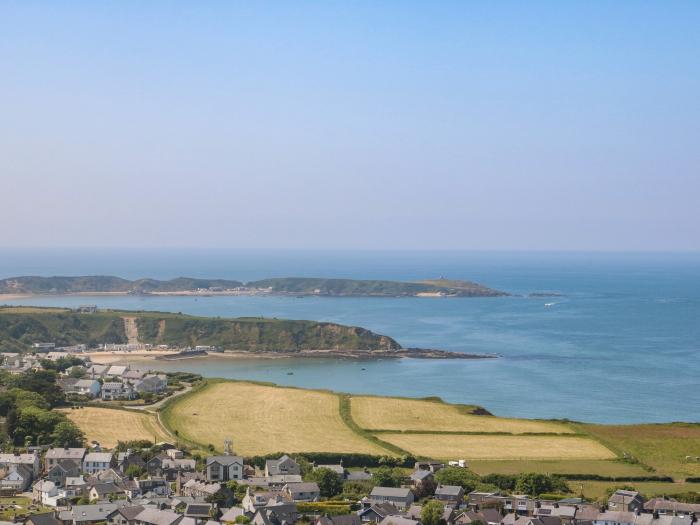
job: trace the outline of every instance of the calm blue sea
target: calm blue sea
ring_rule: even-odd
[[[453,252],[345,252],[105,251],[95,252],[74,250],[61,252],[37,251],[0,252],[0,276],[110,274],[131,278],[193,276],[248,280],[278,276],[318,276],[406,280],[444,276],[457,279],[469,279],[519,295],[552,290],[566,295],[558,298],[492,298],[430,299],[231,297],[190,298],[186,297],[55,297],[13,301],[17,304],[68,305],[94,303],[102,307],[172,311],[202,315],[253,316],[323,320],[362,326],[396,338],[402,345],[499,354],[499,360],[439,361],[410,360],[366,362],[336,362],[329,360],[252,360],[248,361],[202,360],[159,364],[159,368],[186,369],[209,376],[254,379],[307,387],[408,396],[437,395],[448,401],[481,404],[500,416],[564,418],[595,422],[700,421],[700,254],[511,253]]]

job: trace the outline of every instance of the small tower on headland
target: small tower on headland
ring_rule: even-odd
[[[233,455],[232,442],[232,438],[228,438],[224,440],[224,454],[228,456]]]

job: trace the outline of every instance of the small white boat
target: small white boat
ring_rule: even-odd
[[[550,307],[556,304],[557,303],[551,302],[549,303],[545,303],[544,306],[546,307]]]

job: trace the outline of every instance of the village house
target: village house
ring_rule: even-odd
[[[101,388],[99,381],[92,379],[79,379],[70,387],[66,391],[66,393],[74,393],[88,396],[94,398],[99,396]]]
[[[125,490],[120,486],[113,482],[98,482],[100,483],[95,483],[89,488],[88,493],[89,501],[104,501],[112,499],[119,496],[125,495]]]
[[[46,480],[39,480],[32,488],[32,502],[38,504],[51,507],[56,507],[64,503],[65,497],[65,493],[58,488],[52,481]]]
[[[39,455],[34,452],[29,453],[18,454],[6,453],[0,453],[0,468],[8,470],[11,465],[16,465],[21,464],[30,468],[34,476],[38,476],[41,471],[41,463]]]
[[[290,483],[284,486],[283,491],[286,496],[291,500],[295,502],[314,502],[320,500],[320,490],[318,484],[314,482],[303,482],[299,483]]]
[[[612,511],[631,512],[639,511],[643,509],[645,500],[644,499],[639,492],[619,489],[612,494],[608,500],[608,509]]]
[[[30,485],[33,478],[33,473],[30,467],[24,464],[15,463],[10,465],[8,470],[5,475],[0,481],[0,492],[4,494],[11,494],[13,495],[25,491]]]
[[[657,513],[660,515],[673,515],[682,517],[695,514],[697,518],[700,514],[700,503],[685,503],[679,502],[674,499],[658,497],[657,498],[653,498],[644,504],[644,511],[652,513]]]
[[[226,505],[230,505],[233,501],[233,493],[226,486],[219,483],[209,483],[198,481],[194,479],[190,479],[181,486],[180,495],[205,499],[217,495],[222,495],[226,501]]]
[[[67,460],[73,460],[81,465],[87,449],[82,448],[70,448],[66,447],[64,448],[52,448],[47,451],[45,457],[46,470],[48,471],[60,462]]]
[[[414,496],[411,490],[407,488],[381,487],[374,487],[369,495],[369,499],[372,504],[385,503],[390,503],[401,510],[408,508],[414,502]]]
[[[206,479],[211,482],[235,480],[239,480],[243,478],[243,470],[244,466],[242,457],[230,455],[223,455],[219,456],[211,456],[206,458]]]
[[[105,382],[102,384],[101,395],[102,399],[106,401],[112,400],[125,399],[129,400],[135,398],[136,394],[133,386],[127,383],[115,382]]]
[[[441,485],[435,490],[435,499],[436,499],[447,505],[457,506],[464,502],[464,490],[461,486]]]
[[[79,476],[81,471],[81,465],[73,460],[62,460],[57,463],[51,468],[47,472],[45,477],[54,483],[59,488],[63,487],[67,478]]]
[[[86,493],[87,487],[87,483],[80,475],[75,477],[66,477],[65,482],[63,489],[67,498],[76,498],[83,497]]]
[[[416,469],[410,474],[409,478],[411,482],[411,485],[417,489],[420,489],[426,486],[432,485],[434,488],[435,480],[434,474],[431,470],[423,469]]]
[[[265,476],[292,474],[300,475],[301,473],[299,465],[291,458],[287,455],[283,455],[278,459],[270,459],[265,462]]]
[[[83,460],[83,471],[88,474],[94,474],[108,470],[113,466],[114,458],[113,454],[110,452],[91,452],[86,454]]]

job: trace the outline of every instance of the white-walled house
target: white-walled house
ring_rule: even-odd
[[[86,454],[83,460],[83,472],[90,474],[94,474],[108,470],[112,466],[113,458],[113,454],[110,452],[91,452]]]

